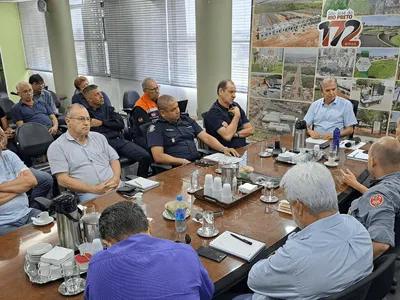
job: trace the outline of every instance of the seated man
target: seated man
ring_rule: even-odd
[[[118,155],[113,148],[109,145],[105,136],[96,132],[90,132],[90,118],[87,109],[79,104],[73,104],[66,109],[66,122],[69,130],[50,145],[47,154],[52,174],[56,176],[59,185],[77,193],[80,197],[81,201],[86,201],[100,195],[117,188],[120,183],[120,175],[121,171],[118,159]]]
[[[108,246],[107,250],[96,253],[90,261],[84,296],[84,300],[97,299],[144,299],[148,300],[163,299],[194,299],[207,300],[212,298],[214,291],[214,285],[199,259],[197,254],[191,246],[153,237],[146,216],[138,205],[129,201],[121,201],[107,208],[103,212],[99,220],[100,235],[104,243]],[[124,288],[120,288],[122,281]]]
[[[259,261],[251,268],[248,278],[248,285],[255,293],[252,299],[321,299],[342,291],[358,282],[370,274],[373,268],[373,257],[371,239],[364,227],[351,216],[339,214],[335,184],[331,174],[323,165],[313,162],[298,165],[291,168],[282,178],[281,185],[290,204],[294,220],[301,231],[290,234],[284,246],[278,249],[275,254],[266,259]]]
[[[150,154],[144,149],[130,141],[125,140],[122,134],[122,130],[124,129],[124,122],[121,116],[115,112],[114,107],[105,105],[104,102],[103,96],[99,88],[95,85],[89,85],[84,89],[83,93],[88,102],[89,106],[88,110],[91,121],[90,125],[91,131],[95,131],[101,133],[106,136],[110,145],[117,151],[118,155],[123,156],[134,162],[139,162],[138,173],[139,176],[147,178],[151,161]]]
[[[74,84],[75,87],[77,91],[73,96],[72,99],[72,104],[73,104],[77,103],[82,105],[86,108],[89,108],[89,105],[83,94],[83,90],[89,85],[88,80],[85,76],[80,76],[75,79]],[[108,96],[103,92],[101,92],[103,96],[105,105],[108,106],[112,106],[111,102]]]
[[[58,113],[58,110],[53,100],[51,93],[44,89],[45,88],[45,84],[43,78],[38,74],[32,74],[29,79],[29,83],[31,84],[33,91],[33,99],[36,101],[42,101],[48,104],[48,106],[52,109],[53,113]]]
[[[352,103],[348,100],[337,96],[337,82],[335,78],[326,78],[320,84],[322,98],[312,103],[306,114],[304,119],[307,124],[307,131],[312,138],[332,139],[335,128],[339,128],[340,130],[341,136],[346,136],[353,133],[353,126],[358,123],[354,114]]]
[[[378,257],[386,251],[390,246],[395,247],[395,220],[400,217],[400,144],[397,139],[390,137],[384,137],[373,143],[369,151],[368,169],[372,177],[376,179],[371,182],[369,189],[357,181],[355,176],[350,170],[342,171],[343,181],[350,186],[361,192],[362,196],[352,202],[350,209],[350,213],[365,226],[371,236],[374,252],[374,258]]]
[[[136,102],[132,111],[130,112],[129,116],[132,125],[131,129],[134,140],[135,143],[145,149],[147,149],[146,137],[145,136],[140,128],[141,125],[146,124],[150,122],[159,118],[159,114],[158,109],[156,103],[159,97],[159,87],[157,83],[154,79],[150,78],[145,78],[142,83],[143,94],[140,99]]]
[[[34,122],[39,123],[49,128],[49,132],[54,136],[57,134],[58,128],[58,122],[54,114],[54,112],[48,105],[48,104],[41,101],[35,101],[33,98],[33,93],[32,86],[27,82],[22,81],[17,84],[17,88],[18,94],[21,98],[19,102],[15,104],[12,108],[12,115],[13,121],[17,126],[21,126],[23,123]]]
[[[0,130],[0,214],[0,235],[3,235],[24,225],[32,222],[30,217],[36,217],[41,211],[30,207],[26,192],[32,189],[38,183],[32,173],[17,156],[16,154],[8,150],[2,151],[7,142],[7,138],[4,132]]]
[[[192,162],[200,157],[195,144],[194,139],[196,137],[215,150],[220,151],[229,156],[238,156],[238,154],[234,149],[223,146],[218,140],[207,133],[192,119],[185,115],[181,115],[177,101],[172,96],[166,95],[162,95],[159,99],[157,103],[160,114],[160,118],[155,123],[150,125],[147,134],[147,140],[148,146],[151,151],[154,160],[158,163],[174,165],[184,165]]]
[[[8,149],[16,153],[18,152],[17,145],[15,139],[15,130],[14,130],[9,126],[7,118],[3,109],[0,106],[0,113],[1,129],[3,130],[7,137],[8,143],[7,141],[7,145]]]
[[[254,130],[245,113],[238,103],[234,102],[236,95],[236,88],[234,84],[231,80],[223,80],[218,84],[217,91],[218,98],[208,112],[204,123],[206,131],[215,138],[222,144],[227,147],[234,148],[242,147],[247,145],[246,141],[246,137],[253,135]]]

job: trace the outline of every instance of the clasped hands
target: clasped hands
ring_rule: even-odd
[[[311,138],[318,139],[322,139],[329,140],[333,139],[333,134],[331,133],[326,133],[322,135],[315,131],[311,130],[308,131],[308,132]]]

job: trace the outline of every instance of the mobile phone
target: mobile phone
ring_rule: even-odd
[[[320,149],[325,149],[329,147],[329,143],[327,142],[320,144]]]
[[[125,186],[123,186],[117,189],[116,191],[125,195],[130,196],[134,195],[137,191],[136,187],[131,186],[127,185]]]
[[[200,246],[196,251],[198,254],[199,255],[217,262],[221,262],[227,255],[226,254],[211,248],[203,246]]]

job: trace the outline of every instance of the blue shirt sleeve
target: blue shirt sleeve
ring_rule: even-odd
[[[157,122],[158,123],[152,124],[150,125],[147,132],[147,140],[148,148],[150,149],[151,147],[158,146],[164,147],[164,143],[161,124]]]
[[[247,123],[249,123],[249,121],[247,117],[245,112],[244,111],[239,104],[238,106],[240,110],[241,115],[241,119],[242,125],[243,125]]]
[[[315,114],[315,110],[317,103],[318,102],[313,102],[315,103],[312,103],[307,112],[304,118],[305,122],[306,120],[307,125],[311,125],[312,127],[314,120]]]
[[[112,106],[111,101],[107,94],[104,92],[102,92],[102,93],[104,100],[104,104],[107,106]]]
[[[217,132],[221,127],[223,127],[222,123],[224,121],[221,114],[220,113],[217,109],[210,109],[207,114],[207,127],[210,128],[211,132],[213,131]]]
[[[42,103],[44,106],[46,110],[47,115],[49,116],[54,114],[54,112],[49,105],[49,104],[42,102]]]
[[[208,273],[201,263],[199,259],[198,259],[200,267],[201,286],[200,287],[200,300],[207,300],[211,299],[214,293],[215,289],[214,284],[210,278]]]
[[[18,103],[12,106],[12,119],[14,123],[15,123],[19,121],[23,121],[23,119],[21,111],[21,107],[19,103]]]
[[[352,103],[350,101],[346,100],[346,105],[344,113],[344,127],[347,127],[352,126],[357,124],[357,122],[356,118],[354,114],[353,107]]]

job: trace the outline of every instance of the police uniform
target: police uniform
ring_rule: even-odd
[[[156,146],[160,146],[164,148],[164,153],[174,157],[181,158],[193,161],[200,157],[194,139],[198,134],[202,132],[202,128],[196,122],[186,115],[181,115],[181,118],[175,122],[170,122],[161,117],[153,124],[150,124],[147,135],[147,143],[149,148]]]
[[[359,221],[365,226],[374,242],[387,244],[393,247],[395,246],[395,219],[400,217],[400,172],[396,172],[384,176],[371,182],[370,188],[359,198],[353,201],[350,210],[351,215]]]

